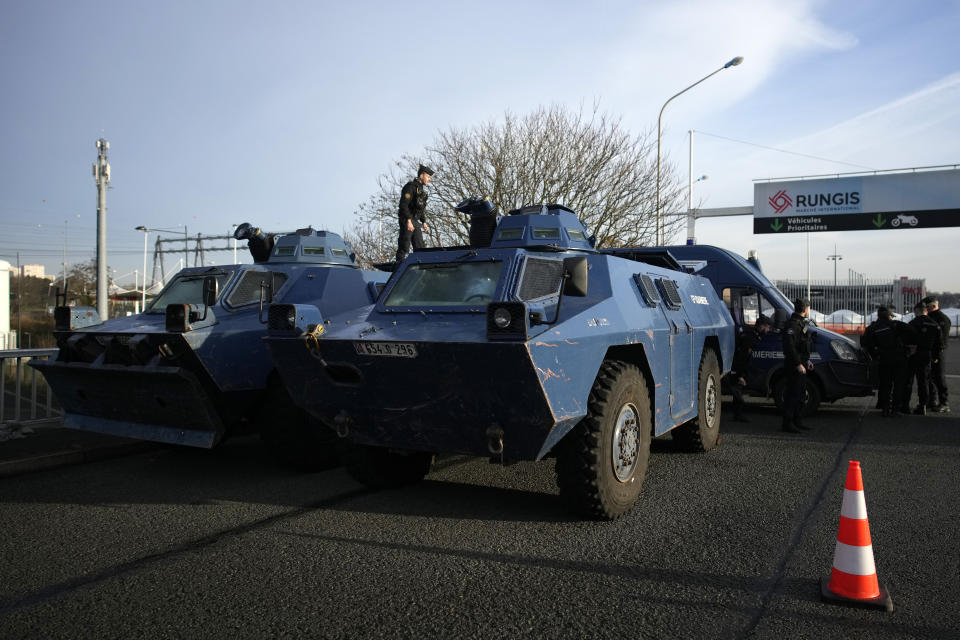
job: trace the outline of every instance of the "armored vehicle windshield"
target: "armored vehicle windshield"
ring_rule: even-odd
[[[419,306],[458,306],[490,301],[494,297],[503,267],[503,261],[486,260],[481,262],[437,263],[412,265],[404,271],[384,302],[384,306],[388,308]]]
[[[181,273],[148,305],[144,312],[154,314],[164,314],[168,304],[193,304],[198,305],[203,303],[203,286],[204,278],[208,276],[214,276],[218,284],[218,291],[223,292],[227,284],[232,278],[234,274],[223,271],[218,271],[211,273],[203,272]]]

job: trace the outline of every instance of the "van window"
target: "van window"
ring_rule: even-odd
[[[751,326],[755,324],[760,313],[772,321],[774,314],[774,307],[765,297],[754,288],[729,287],[723,289],[722,296],[724,302],[731,314],[737,326]]]

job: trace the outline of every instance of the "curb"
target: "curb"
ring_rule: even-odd
[[[149,451],[156,448],[156,444],[149,442],[124,442],[93,447],[85,449],[79,447],[12,460],[0,461],[0,478],[17,476],[23,474],[115,458]]]

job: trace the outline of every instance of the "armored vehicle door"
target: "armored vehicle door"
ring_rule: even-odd
[[[661,292],[663,301],[660,307],[666,318],[669,326],[670,358],[670,402],[671,416],[676,420],[694,411],[697,399],[696,383],[699,363],[694,360],[694,334],[693,327],[683,306],[683,301],[676,282],[667,278],[658,278],[656,281]]]

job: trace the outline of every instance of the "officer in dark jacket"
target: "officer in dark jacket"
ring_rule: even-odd
[[[428,167],[420,164],[417,177],[404,185],[401,192],[398,211],[399,221],[398,249],[396,256],[397,263],[401,262],[409,252],[412,241],[414,251],[425,248],[422,232],[429,230],[425,220],[427,196],[425,188],[431,180],[434,171]]]
[[[948,391],[945,379],[946,361],[946,352],[949,345],[949,336],[951,325],[949,317],[940,310],[938,300],[931,295],[922,300],[926,305],[928,316],[940,326],[940,339],[941,349],[938,357],[933,358],[931,362],[930,388],[928,409],[949,414]]]
[[[915,343],[910,327],[901,321],[893,320],[888,308],[882,306],[877,309],[877,319],[867,327],[861,339],[861,345],[878,363],[879,385],[878,405],[885,417],[898,415],[900,409],[904,403],[904,394],[907,375],[907,346]]]
[[[739,422],[750,422],[743,414],[744,403],[743,391],[747,384],[753,348],[771,328],[771,321],[760,313],[754,326],[747,326],[737,335],[731,371],[727,376],[727,382],[733,397],[733,409],[734,413],[733,420]]]
[[[909,412],[909,403],[912,392],[912,385],[915,377],[917,384],[918,406],[912,412],[918,415],[925,415],[929,398],[929,379],[932,360],[939,358],[941,349],[941,335],[939,325],[927,315],[926,307],[923,302],[918,302],[914,309],[914,317],[909,324],[915,333],[916,347],[908,362],[908,374],[901,411],[905,413]]]
[[[800,433],[808,428],[802,421],[802,397],[807,374],[813,370],[814,366],[810,358],[809,334],[806,320],[809,313],[809,302],[803,298],[799,298],[794,301],[794,311],[783,330],[782,337],[784,360],[785,389],[782,404],[783,415],[782,430],[791,433]]]

